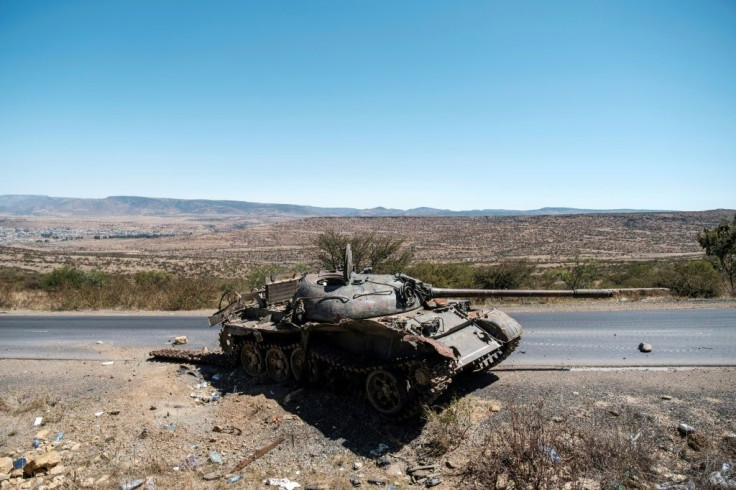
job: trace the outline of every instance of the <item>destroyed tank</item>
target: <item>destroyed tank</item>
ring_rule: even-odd
[[[342,270],[316,273],[274,275],[266,278],[265,288],[240,296],[209,318],[210,326],[221,324],[220,342],[223,352],[239,363],[247,374],[254,377],[265,374],[279,383],[292,379],[309,384],[352,387],[364,392],[371,405],[382,414],[392,416],[410,413],[423,404],[431,403],[447,388],[453,377],[462,372],[488,370],[509,356],[519,344],[522,334],[522,326],[508,315],[496,309],[473,309],[467,299],[451,300],[447,298],[515,296],[612,296],[612,290],[564,291],[530,291],[455,289],[440,289],[403,274],[373,274],[369,269],[354,274],[350,249],[348,245]]]

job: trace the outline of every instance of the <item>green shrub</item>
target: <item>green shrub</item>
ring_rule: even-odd
[[[487,289],[515,289],[524,287],[528,287],[530,279],[536,269],[536,265],[524,259],[518,260],[506,260],[497,265],[488,266],[477,268],[472,276],[476,287]]]
[[[676,293],[681,296],[692,297],[703,297],[707,298],[719,296],[721,293],[722,281],[720,275],[710,262],[700,260],[686,263],[675,266],[675,272],[674,281],[669,287]]]
[[[406,274],[439,288],[466,288],[475,287],[476,284],[473,277],[474,271],[474,267],[467,264],[456,264],[416,263],[406,267]]]
[[[647,262],[619,263],[610,264],[601,271],[603,287],[629,288],[669,287],[675,280],[675,264],[671,262],[659,261],[649,261]]]
[[[106,283],[108,278],[106,274],[98,270],[85,271],[68,265],[64,265],[43,276],[41,282],[41,286],[45,289],[57,290],[66,288],[79,289],[85,286],[92,286],[99,287]]]
[[[598,264],[596,261],[582,260],[576,255],[573,260],[573,262],[569,267],[557,271],[558,278],[570,289],[579,289],[591,287],[598,277]]]
[[[148,270],[146,271],[139,271],[134,274],[134,283],[138,286],[147,287],[156,286],[156,287],[165,285],[170,282],[171,276],[168,272],[159,270]]]

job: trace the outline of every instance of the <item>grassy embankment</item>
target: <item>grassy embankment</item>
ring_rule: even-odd
[[[221,278],[210,275],[191,277],[158,270],[139,271],[133,274],[108,273],[93,269],[85,270],[66,265],[46,274],[33,273],[10,268],[0,269],[0,308],[62,311],[108,309],[133,310],[177,310],[216,309],[222,295],[232,291],[243,292],[262,285],[266,275],[282,272],[305,270],[304,265],[291,269],[275,266],[255,267],[243,278]],[[543,267],[525,260],[507,261],[494,265],[416,263],[409,266],[405,272],[437,287],[458,288],[488,288],[495,289],[536,288],[540,289],[662,287],[670,288],[674,294],[684,297],[717,297],[725,293],[721,279],[713,266],[705,261],[584,262],[574,259],[565,267]]]

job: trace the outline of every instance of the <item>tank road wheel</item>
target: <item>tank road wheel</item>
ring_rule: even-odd
[[[305,359],[304,350],[300,347],[296,347],[292,352],[290,358],[291,371],[294,377],[297,381],[301,381],[305,368]]]
[[[249,343],[245,343],[241,349],[240,358],[241,364],[246,374],[252,377],[258,376],[264,369],[264,359],[259,349],[255,344]]]
[[[274,381],[283,382],[289,378],[290,374],[290,369],[287,355],[280,347],[271,347],[266,353],[265,358],[266,370],[269,375]]]
[[[376,410],[385,415],[395,415],[403,410],[407,402],[407,395],[405,386],[390,372],[382,369],[378,369],[371,372],[366,379],[366,392],[370,402]]]

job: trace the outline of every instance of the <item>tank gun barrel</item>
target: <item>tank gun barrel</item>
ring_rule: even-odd
[[[459,289],[437,288],[432,287],[429,292],[432,298],[482,297],[566,297],[589,298],[604,298],[613,296],[622,293],[665,293],[670,290],[666,288],[636,288],[614,289],[588,289],[566,290],[524,290],[490,289]]]

